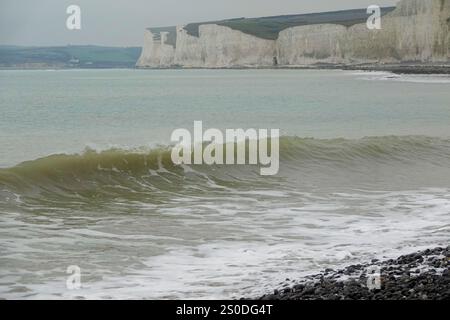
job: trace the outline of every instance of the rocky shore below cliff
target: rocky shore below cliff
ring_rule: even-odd
[[[299,281],[288,280],[271,294],[266,294],[258,299],[263,300],[450,300],[450,274],[449,270],[450,246],[445,248],[441,247],[401,256],[396,259],[381,261],[374,259],[369,263],[352,265],[340,270],[327,269],[318,274],[309,276]],[[373,281],[379,273],[379,282]],[[375,274],[368,274],[368,272],[375,271]]]
[[[246,66],[224,67],[213,68],[203,67],[196,67],[188,68],[190,67],[173,66],[164,68],[160,67],[144,67],[146,68],[136,67],[138,69],[163,70],[161,69],[181,69],[216,70],[294,70],[338,70],[351,71],[384,72],[390,72],[396,74],[406,74],[429,75],[450,75],[450,64],[441,65],[423,64],[415,64],[411,65],[401,64],[357,64],[353,65],[337,64],[314,64],[312,65],[284,66],[252,66],[244,67]]]
[[[371,64],[317,64],[306,66],[279,66],[274,68],[279,69],[321,69],[330,70],[328,69],[337,70],[363,71],[390,72],[396,74],[400,74],[443,75],[450,75],[450,64],[403,64],[405,63],[397,64],[381,64],[375,63]]]
[[[450,64],[441,64],[443,65],[435,64],[366,64],[362,65],[351,65],[342,67],[342,69],[347,70],[373,71],[381,71],[390,72],[398,74],[450,74]]]

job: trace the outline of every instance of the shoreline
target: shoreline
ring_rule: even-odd
[[[326,269],[320,273],[316,274],[294,281],[288,279],[271,293],[265,294],[255,300],[450,300],[450,274],[449,270],[450,246],[430,249],[400,256],[396,259],[382,260],[373,259],[370,263],[351,265],[341,270]],[[379,281],[380,286],[376,286],[370,290],[368,286],[368,270],[378,270],[380,276]]]
[[[436,64],[409,64],[405,63],[391,64],[365,63],[361,64],[319,64],[307,65],[285,66],[251,66],[221,67],[217,68],[187,67],[148,68],[144,67],[137,67],[134,69],[143,70],[340,70],[345,71],[390,72],[396,74],[407,74],[450,75],[450,63]]]
[[[309,65],[287,66],[251,66],[247,67],[243,66],[211,68],[193,67],[177,67],[157,68],[135,67],[87,67],[83,68],[54,66],[21,68],[22,67],[0,67],[0,71],[16,71],[25,70],[29,71],[62,70],[105,70],[109,69],[126,70],[331,70],[354,71],[379,72],[390,72],[396,74],[438,75],[450,75],[450,63],[439,64],[405,64],[401,63],[397,64],[369,64],[319,64]]]
[[[347,66],[341,70],[366,71],[375,71],[390,72],[396,74],[426,74],[431,75],[435,74],[446,75],[444,74],[450,75],[450,65],[418,65],[396,64],[389,65],[369,65]]]

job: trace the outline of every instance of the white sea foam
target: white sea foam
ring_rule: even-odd
[[[400,254],[447,243],[450,230],[450,190],[443,188],[371,193],[352,192],[321,195],[307,193],[297,193],[295,198],[286,199],[277,192],[259,192],[232,195],[226,203],[219,204],[220,198],[189,199],[190,206],[170,206],[159,210],[160,216],[185,226],[175,234],[164,232],[160,224],[160,235],[151,234],[151,226],[145,226],[142,218],[116,220],[117,228],[106,230],[107,222],[99,219],[95,227],[68,230],[63,233],[59,231],[65,219],[57,219],[38,231],[18,215],[2,215],[2,237],[14,238],[11,233],[20,223],[23,237],[3,243],[2,256],[7,259],[27,260],[30,255],[44,255],[46,247],[64,251],[70,264],[76,260],[77,253],[66,249],[74,243],[83,243],[82,251],[96,249],[98,256],[78,261],[85,273],[82,290],[69,292],[63,285],[66,275],[57,266],[50,267],[38,277],[33,268],[25,267],[19,270],[2,268],[0,296],[8,298],[143,298],[236,298],[260,294],[287,278],[296,279],[328,267],[336,268],[355,262],[369,261],[373,258],[395,257]],[[120,252],[125,248],[134,248],[133,244],[147,248],[136,260],[135,253]],[[147,223],[163,224],[164,218],[155,218]],[[246,197],[257,201],[243,201]],[[15,285],[7,285],[14,278]],[[128,263],[129,258],[137,263]],[[103,254],[98,248],[105,248]]]
[[[354,76],[357,76],[360,80],[375,81],[387,81],[404,82],[426,84],[450,84],[450,75],[431,74],[427,75],[417,74],[396,74],[388,72],[356,72],[351,74]]]

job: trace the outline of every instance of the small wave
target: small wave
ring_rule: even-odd
[[[434,74],[425,75],[417,74],[406,75],[404,74],[396,74],[388,72],[355,72],[357,73],[352,73],[352,75],[360,77],[361,80],[374,81],[386,81],[407,82],[411,83],[432,84],[450,84],[450,78],[448,75]]]

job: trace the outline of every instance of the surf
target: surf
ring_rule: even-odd
[[[272,178],[259,176],[259,165],[182,165],[174,164],[171,158],[171,146],[161,146],[156,148],[120,149],[112,149],[101,151],[86,149],[78,154],[57,154],[42,158],[21,163],[13,167],[0,169],[0,189],[20,194],[63,194],[68,196],[93,197],[130,196],[144,194],[150,197],[155,194],[166,193],[195,192],[196,189],[205,190],[242,186],[271,187],[271,183],[289,180],[294,175],[306,182],[313,177],[317,177],[327,172],[343,175],[367,168],[378,168],[382,165],[386,168],[403,167],[411,165],[450,167],[450,140],[420,136],[398,136],[372,137],[354,140],[342,139],[317,139],[282,136],[280,140],[280,166],[282,173]]]

